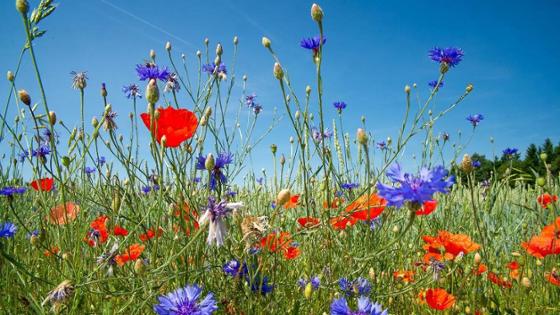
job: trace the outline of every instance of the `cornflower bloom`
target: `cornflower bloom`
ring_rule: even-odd
[[[338,112],[339,114],[346,108],[347,104],[345,102],[341,101],[336,101],[338,102],[334,102],[333,105]]]
[[[202,299],[202,289],[196,285],[187,285],[186,287],[178,289],[165,295],[158,297],[159,304],[154,305],[154,310],[158,315],[208,315],[214,313],[218,308],[217,303],[212,292],[210,292]]]
[[[87,78],[86,72],[79,72],[73,71],[69,73],[73,76],[72,85],[73,89],[79,89],[83,90],[87,85],[87,81],[88,77]]]
[[[484,116],[481,114],[473,114],[475,115],[470,115],[466,117],[467,120],[471,122],[472,126],[474,127],[478,126],[479,123],[483,120],[484,120]]]
[[[166,67],[160,69],[156,64],[152,63],[146,63],[144,64],[138,64],[136,67],[136,71],[140,81],[142,81],[154,79],[162,81],[166,81],[170,75],[170,73]]]
[[[5,222],[0,228],[0,238],[13,238],[15,234],[17,231],[17,226],[14,224],[10,222]]]
[[[208,223],[209,225],[209,231],[207,239],[207,243],[210,245],[215,242],[218,247],[224,245],[224,240],[227,234],[227,231],[224,219],[231,211],[243,207],[243,203],[228,203],[224,201],[217,202],[215,197],[211,196],[208,199],[208,204],[204,213],[199,220],[200,227]]]
[[[223,168],[227,165],[233,162],[233,155],[229,153],[222,152],[218,156],[215,162],[214,166],[210,171],[210,181],[209,185],[211,190],[215,190],[218,183],[224,184],[227,183],[227,177],[225,176]],[[206,157],[202,155],[198,155],[196,167],[199,170],[206,170]]]
[[[123,86],[122,90],[125,95],[128,99],[139,97],[137,98],[142,98],[142,94],[140,93],[140,89],[138,85],[134,84],[130,84],[126,86]]]
[[[358,307],[356,311],[354,311],[350,308],[346,299],[344,297],[336,299],[331,303],[331,315],[388,315],[388,309],[383,310],[381,305],[377,303],[371,303],[370,299],[366,297],[360,297],[358,300]]]
[[[457,65],[461,62],[464,55],[463,50],[454,47],[442,48],[435,47],[429,51],[429,55],[432,60],[441,64],[445,64],[448,66],[453,67]]]

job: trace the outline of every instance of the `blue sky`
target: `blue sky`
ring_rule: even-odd
[[[459,129],[467,136],[472,130],[465,118],[468,114],[481,113],[486,117],[466,151],[490,155],[507,147],[518,147],[523,151],[530,142],[541,143],[548,136],[556,143],[560,140],[560,96],[559,92],[560,48],[557,33],[560,23],[560,1],[516,1],[505,4],[501,1],[326,1],[320,3],[325,13],[324,23],[327,39],[324,54],[324,87],[328,121],[336,116],[331,102],[342,100],[348,104],[345,114],[345,127],[353,135],[362,115],[367,117],[366,127],[378,139],[396,136],[405,108],[403,86],[417,82],[420,97],[428,96],[427,82],[437,78],[439,67],[427,58],[427,51],[434,46],[458,46],[465,51],[464,62],[450,71],[434,107],[441,109],[462,93],[467,83],[474,84],[474,92],[436,127],[436,131],[447,131],[455,138]],[[261,43],[261,36],[268,36],[302,98],[306,84],[314,85],[314,69],[309,52],[298,47],[301,38],[315,35],[317,30],[309,15],[310,2],[298,0],[276,1],[120,1],[108,0],[62,1],[55,13],[42,24],[49,32],[35,45],[50,105],[68,125],[73,126],[79,117],[79,94],[71,88],[70,70],[86,70],[90,79],[86,94],[86,117],[98,115],[103,111],[99,90],[102,81],[107,83],[110,103],[120,116],[119,123],[126,126],[132,105],[121,93],[122,86],[137,81],[134,66],[146,59],[150,48],[157,51],[162,64],[167,64],[164,47],[166,41],[171,41],[177,58],[183,52],[193,61],[197,49],[203,50],[203,38],[209,37],[212,49],[218,41],[224,45],[226,65],[231,58],[233,36],[239,36],[239,53],[236,67],[238,79],[245,73],[249,78],[247,92],[256,92],[265,110],[259,125],[262,131],[268,126],[274,106],[284,113],[277,83],[272,76],[272,59]],[[1,1],[0,6],[1,31],[0,70],[5,71],[15,68],[25,33],[12,1]],[[283,119],[280,126],[257,148],[251,166],[256,170],[271,164],[260,156],[268,156],[270,143],[278,144],[280,152],[288,152],[288,119]],[[17,88],[26,88],[35,100],[40,99],[29,59],[25,59]],[[0,80],[0,99],[3,107],[9,87],[5,80]],[[183,94],[183,107],[192,108]],[[496,138],[493,147],[489,141],[490,137]],[[145,104],[141,101],[139,108],[144,110]],[[147,132],[142,138],[147,144]]]

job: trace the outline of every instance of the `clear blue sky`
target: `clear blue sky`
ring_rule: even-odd
[[[560,1],[542,1],[328,1],[320,3],[325,13],[324,23],[327,40],[324,55],[324,80],[328,117],[336,117],[331,102],[341,99],[347,103],[345,126],[353,136],[361,115],[367,116],[367,128],[378,139],[395,136],[404,111],[403,85],[416,82],[423,98],[428,95],[427,82],[437,78],[439,67],[428,59],[427,51],[434,46],[459,46],[465,51],[464,61],[450,73],[434,106],[442,108],[461,94],[467,82],[474,84],[474,92],[436,127],[438,131],[448,131],[454,138],[458,129],[469,135],[470,127],[465,118],[468,114],[481,113],[486,117],[467,151],[491,155],[493,148],[487,139],[495,137],[495,150],[500,151],[506,147],[517,147],[524,151],[529,142],[541,143],[548,136],[556,143],[560,140],[560,76],[560,43],[557,32],[560,27]],[[248,91],[257,93],[265,111],[260,127],[265,128],[275,105],[283,112],[279,89],[271,74],[273,60],[261,44],[262,35],[269,37],[302,97],[306,84],[313,84],[314,70],[309,53],[299,47],[300,39],[318,33],[308,13],[312,2],[298,0],[280,1],[121,1],[109,0],[69,1],[62,1],[55,13],[43,23],[48,33],[36,43],[36,47],[50,105],[68,125],[77,125],[79,114],[79,95],[71,87],[70,70],[86,70],[90,79],[86,94],[87,116],[99,115],[103,109],[99,92],[101,82],[107,82],[110,102],[119,114],[119,123],[126,126],[131,104],[121,93],[122,85],[138,81],[133,67],[147,58],[150,48],[158,51],[162,65],[166,63],[164,44],[169,40],[177,57],[183,52],[192,60],[197,49],[203,49],[203,38],[209,37],[212,49],[218,41],[224,44],[226,64],[231,57],[233,36],[239,36],[238,79],[245,73],[249,78]],[[0,70],[5,71],[15,67],[24,36],[21,21],[12,1],[1,1],[0,6],[1,31]],[[270,163],[258,158],[260,154],[269,154],[269,144],[278,143],[281,152],[289,151],[286,128],[278,128],[258,149],[253,168],[270,167]],[[29,59],[25,59],[17,87],[29,90],[36,101],[39,97]],[[3,78],[0,82],[0,98],[2,106],[10,88]],[[280,127],[288,127],[288,121],[284,118]],[[193,108],[186,100],[182,105]],[[33,6],[39,1],[31,0]]]

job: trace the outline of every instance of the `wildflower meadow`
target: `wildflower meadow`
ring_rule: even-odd
[[[266,33],[262,38],[198,39],[200,49],[183,53],[164,40],[142,60],[130,60],[130,83],[123,86],[106,77],[101,85],[92,86],[89,72],[78,69],[69,73],[67,82],[56,82],[62,92],[71,94],[80,110],[80,117],[65,117],[65,105],[50,103],[42,70],[46,61],[41,55],[48,45],[48,20],[57,19],[58,5],[51,0],[17,0],[12,12],[22,23],[8,26],[25,34],[20,47],[5,45],[4,50],[22,51],[11,69],[6,69],[8,86],[0,111],[0,314],[335,314],[560,314],[560,209],[559,198],[560,147],[534,148],[525,160],[515,141],[493,161],[465,149],[468,143],[479,141],[477,130],[498,120],[476,111],[452,122],[467,131],[462,139],[437,127],[477,91],[476,78],[462,84],[457,95],[440,99],[440,93],[456,82],[447,80],[467,67],[469,52],[455,46],[427,46],[422,57],[429,61],[433,82],[404,84],[396,101],[402,118],[394,134],[380,138],[375,117],[361,116],[361,106],[325,96],[327,55],[342,48],[331,45],[330,14],[318,4],[309,3],[308,23],[316,30],[292,45],[305,59],[313,79],[307,86],[293,83],[289,64]],[[235,63],[239,52],[269,56],[269,68],[259,70],[271,87],[277,107],[264,103],[251,81]],[[259,51],[238,51],[245,41],[261,41]],[[251,159],[267,160],[267,168],[250,169]],[[271,132],[280,129],[285,138],[282,143],[270,140]],[[117,113],[114,103],[127,104],[128,111]],[[88,108],[96,108],[96,116],[87,115]],[[369,62],[354,60],[353,68]],[[91,103],[85,95],[99,95]],[[33,86],[21,85],[24,76]]]

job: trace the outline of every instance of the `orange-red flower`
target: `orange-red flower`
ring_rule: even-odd
[[[435,200],[424,201],[422,208],[416,211],[415,214],[418,215],[427,215],[435,211],[437,207],[437,201]]]
[[[159,226],[157,233],[157,235],[156,234],[152,228],[151,230],[151,228],[146,231],[146,233],[141,234],[139,237],[142,242],[145,242],[155,237],[159,237],[163,235],[163,229],[160,227]]]
[[[156,138],[158,143],[161,143],[161,138],[165,135],[166,141],[165,146],[173,148],[177,147],[184,141],[191,138],[194,134],[198,125],[198,120],[194,113],[186,109],[176,109],[170,106],[166,108],[159,107],[155,111],[159,114],[158,118],[154,118],[155,126],[153,132],[150,124],[151,118],[149,113],[142,113],[141,118],[147,128],[152,131],[152,135]]]
[[[71,222],[76,219],[77,215],[80,211],[80,207],[72,202],[67,202],[64,204],[58,205],[52,208],[47,219],[52,224],[63,225]]]
[[[260,247],[267,250],[272,253],[281,252],[283,253],[285,259],[289,260],[294,259],[299,256],[300,252],[299,247],[291,245],[293,242],[291,238],[291,234],[288,232],[281,232],[277,233],[271,233],[265,237],[261,239]]]
[[[357,223],[358,219],[351,217],[342,216],[338,216],[330,219],[330,223],[334,230],[344,230],[348,227],[355,225]]]
[[[510,288],[512,287],[512,283],[509,281],[505,279],[500,278],[498,275],[492,272],[488,272],[487,278],[493,283],[503,288]]]
[[[549,255],[555,255],[560,254],[560,217],[557,217],[554,223],[549,225],[545,226],[539,235],[533,236],[528,242],[524,242],[520,245],[531,255],[537,258],[543,258]]]
[[[331,201],[330,207],[327,201],[323,201],[323,208],[326,209],[338,209],[340,205],[340,204],[344,202],[344,198],[338,197],[334,197]]]
[[[437,237],[427,236],[422,236],[423,239],[426,244],[422,247],[428,252],[424,256],[424,262],[428,263],[432,258],[439,261],[446,260],[452,260],[461,253],[466,254],[479,249],[480,245],[472,241],[467,235],[461,234],[455,234],[445,231],[439,231]]]
[[[146,246],[135,243],[135,244],[131,245],[124,253],[115,257],[115,261],[119,266],[123,266],[126,262],[130,261],[134,261],[140,257]]]
[[[548,193],[546,193],[537,197],[537,201],[541,206],[543,208],[547,208],[550,203],[558,201],[558,196],[556,195],[552,195]]]
[[[297,219],[297,221],[301,227],[306,228],[310,228],[317,227],[320,223],[320,219],[312,217],[301,217]]]
[[[124,228],[118,225],[116,225],[115,227],[114,225],[113,234],[116,236],[127,236],[129,232]]]
[[[475,271],[476,275],[480,275],[487,271],[488,269],[486,265],[482,263],[481,262],[478,266],[478,267]]]
[[[560,274],[554,269],[550,272],[545,272],[545,279],[555,286],[560,286]]]
[[[439,288],[429,289],[425,292],[425,300],[429,307],[433,309],[440,310],[445,310],[453,306],[456,300],[454,296],[448,293],[445,289]]]
[[[198,212],[192,208],[185,202],[183,205],[182,210],[176,203],[173,208],[174,210],[174,216],[183,219],[185,227],[184,227],[186,236],[190,236],[191,232],[191,226],[195,230],[199,230],[198,216]],[[174,226],[174,232],[177,233],[182,225],[180,224]]]
[[[372,220],[376,218],[384,211],[387,201],[381,197],[376,194],[369,194],[371,195],[364,194],[357,199],[346,207],[346,212],[350,213],[353,218],[360,220]]]
[[[393,273],[393,277],[395,281],[401,281],[408,284],[414,281],[414,277],[415,271],[405,270],[403,271],[396,271]]]
[[[33,189],[37,191],[52,191],[52,190],[54,186],[54,179],[52,178],[41,178],[43,179],[33,180],[30,184]]]
[[[89,246],[93,247],[103,243],[107,241],[108,237],[108,233],[107,229],[106,224],[108,217],[104,215],[102,215],[90,223],[91,230],[88,234],[85,239]]]
[[[300,195],[299,194],[297,195],[292,195],[288,201],[288,202],[285,203],[284,206],[285,209],[289,209],[296,208],[298,205],[298,203]]]
[[[513,261],[507,264],[507,268],[510,269],[510,277],[513,279],[519,280],[519,269],[520,267],[518,262],[517,261]]]
[[[49,249],[46,249],[43,254],[45,255],[43,256],[49,257],[55,255],[56,255],[60,252],[60,248],[58,246],[54,246]]]

